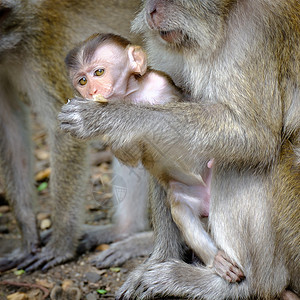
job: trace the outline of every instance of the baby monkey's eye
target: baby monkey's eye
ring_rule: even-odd
[[[86,77],[82,77],[81,79],[80,77],[79,84],[83,86],[84,85],[86,85],[87,81]]]
[[[99,76],[103,75],[105,70],[103,69],[99,69],[95,71],[94,74],[95,76]]]

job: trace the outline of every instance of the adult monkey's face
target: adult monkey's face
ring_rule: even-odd
[[[223,23],[229,4],[230,0],[222,1],[208,1],[198,0],[194,1],[180,0],[147,0],[144,1],[140,12],[133,23],[133,30],[154,36],[162,42],[171,47],[182,48],[193,48],[196,46],[205,49],[213,50],[223,29]]]

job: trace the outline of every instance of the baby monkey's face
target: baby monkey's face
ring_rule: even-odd
[[[116,83],[120,77],[120,73],[122,73],[125,64],[126,65],[126,55],[121,47],[108,43],[98,47],[89,63],[83,65],[81,69],[77,70],[73,76],[73,83],[74,87],[81,95],[83,97],[87,99],[94,99],[96,95],[101,95],[105,98],[109,98],[114,94],[114,90]]]

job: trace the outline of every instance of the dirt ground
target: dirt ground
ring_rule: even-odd
[[[55,267],[46,272],[37,271],[28,274],[19,272],[15,269],[4,273],[0,273],[0,300],[8,299],[11,300],[29,300],[50,299],[50,296],[45,297],[54,287],[58,290],[68,291],[72,291],[76,294],[81,293],[81,299],[93,300],[96,299],[114,299],[114,295],[117,290],[125,280],[130,270],[142,262],[145,258],[132,259],[119,268],[115,268],[99,270],[91,265],[89,261],[96,253],[97,249],[95,252],[85,254],[68,263],[61,265]],[[110,223],[114,208],[111,202],[111,191],[112,173],[110,161],[112,155],[103,146],[100,142],[93,142],[91,152],[91,172],[88,189],[89,190],[85,205],[85,223],[90,224],[106,224]],[[49,189],[48,184],[50,171],[49,168],[49,153],[44,129],[34,121],[33,140],[36,146],[35,153],[36,163],[35,165],[37,196],[37,211],[38,225],[41,231],[51,228],[51,211]],[[13,215],[5,199],[5,195],[1,185],[1,177],[0,179],[0,257],[10,252],[19,245],[20,235]],[[77,299],[70,293],[71,296],[61,296],[60,299]],[[107,245],[100,245],[98,252],[110,246]]]

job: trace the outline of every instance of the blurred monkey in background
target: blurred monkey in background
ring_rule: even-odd
[[[99,258],[102,264],[119,264],[132,256],[150,253],[152,234],[149,230],[149,222],[147,216],[147,175],[142,168],[132,169],[115,162],[115,172],[125,183],[127,190],[126,196],[117,206],[113,224],[105,226],[89,228],[82,237],[82,224],[83,203],[87,191],[88,169],[87,153],[88,147],[87,143],[76,140],[59,129],[57,115],[64,102],[74,94],[64,67],[64,59],[68,51],[78,43],[99,30],[118,33],[137,41],[129,35],[130,23],[140,3],[136,0],[113,1],[91,0],[43,0],[39,1],[31,0],[18,1],[12,0],[0,0],[0,171],[3,176],[6,194],[15,214],[22,236],[22,247],[0,260],[0,271],[16,267],[24,268],[28,271],[40,268],[46,269],[70,259],[75,255],[78,241],[81,237],[80,250],[87,250],[99,244],[112,242],[130,236],[130,242],[120,241],[118,246],[109,248],[109,260]],[[52,214],[53,228],[50,240],[42,250],[32,202],[35,197],[33,177],[33,161],[30,126],[30,107],[37,115],[39,120],[44,123],[49,135],[51,167],[51,192],[53,203],[53,210]],[[136,246],[140,241],[143,247]]]

